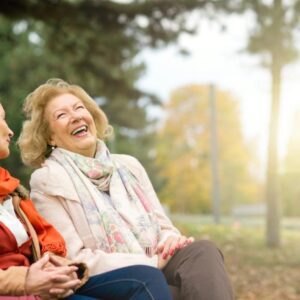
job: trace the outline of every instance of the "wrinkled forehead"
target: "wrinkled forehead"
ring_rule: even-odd
[[[54,97],[47,103],[46,108],[47,111],[53,111],[70,107],[74,107],[75,106],[79,103],[82,104],[83,102],[81,99],[74,95],[70,93],[65,93]]]

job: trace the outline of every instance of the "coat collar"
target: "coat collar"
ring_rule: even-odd
[[[79,198],[74,187],[71,179],[63,167],[55,161],[50,159],[47,159],[41,168],[37,169],[32,173],[30,181],[31,191],[34,192],[41,192],[48,195],[53,196],[57,196],[65,198],[69,200],[80,202]]]

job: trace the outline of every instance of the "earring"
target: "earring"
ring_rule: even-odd
[[[51,145],[51,150],[53,151],[56,147],[57,146]]]

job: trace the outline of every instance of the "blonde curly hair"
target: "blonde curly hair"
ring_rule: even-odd
[[[23,163],[29,166],[36,167],[40,167],[46,158],[50,155],[52,150],[49,144],[50,136],[49,125],[45,116],[45,109],[50,100],[60,95],[67,93],[72,94],[81,100],[87,109],[91,114],[95,122],[97,133],[97,138],[103,139],[112,133],[112,129],[105,114],[98,106],[94,100],[80,87],[76,85],[70,84],[60,79],[54,78],[41,85],[26,97],[23,108],[26,118],[23,124],[21,134],[18,140],[18,146],[19,146]]]

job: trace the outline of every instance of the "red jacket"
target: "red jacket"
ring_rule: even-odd
[[[58,232],[37,213],[31,200],[27,199],[28,200],[21,200],[19,205],[14,202],[15,211],[20,219],[24,224],[30,237],[28,229],[28,223],[26,219],[24,220],[24,213],[35,230],[39,241],[41,255],[46,252],[49,251],[60,256],[66,256],[66,249],[64,241]],[[9,229],[0,221],[0,269],[6,269],[11,266],[29,266],[35,259],[33,258],[31,246],[33,246],[31,238],[19,248],[16,239]]]
[[[11,176],[8,171],[0,167],[0,197],[3,198],[9,194],[13,196],[13,203],[16,214],[23,224],[29,233],[30,239],[22,245],[18,247],[15,237],[9,229],[0,221],[0,295],[10,295],[17,296],[25,294],[24,286],[29,265],[41,257],[42,254],[48,251],[56,254],[61,264],[66,265],[72,264],[77,266],[81,273],[79,277],[82,285],[88,280],[88,271],[85,264],[72,262],[62,257],[66,255],[66,248],[64,240],[54,227],[42,218],[36,210],[31,200],[26,198],[26,193],[22,193],[21,188],[19,185],[19,180]]]

